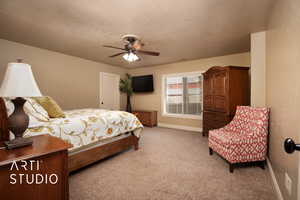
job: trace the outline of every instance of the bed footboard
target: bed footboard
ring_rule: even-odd
[[[69,172],[71,172],[98,161],[107,157],[131,148],[133,146],[135,150],[138,150],[139,144],[138,146],[139,140],[139,138],[133,135],[124,138],[110,143],[109,143],[93,148],[74,154],[69,155],[69,160],[68,164]]]

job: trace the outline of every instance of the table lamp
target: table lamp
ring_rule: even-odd
[[[0,96],[14,98],[12,101],[14,105],[14,111],[8,118],[8,129],[15,135],[15,139],[5,142],[7,149],[12,149],[25,146],[33,144],[31,138],[23,138],[23,133],[27,130],[29,123],[29,117],[24,111],[23,106],[26,102],[26,99],[22,98],[25,97],[42,96],[40,91],[34,78],[30,65],[23,63],[20,59],[15,63],[9,63],[0,89]]]

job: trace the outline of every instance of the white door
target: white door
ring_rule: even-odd
[[[100,72],[100,108],[102,109],[115,110],[120,110],[120,96],[119,87],[120,75],[116,74]]]

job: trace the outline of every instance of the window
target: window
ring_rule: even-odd
[[[202,114],[202,82],[203,84],[202,78],[202,74],[199,72],[195,72],[193,73],[189,73],[173,75],[165,75],[163,78],[163,107],[164,115],[167,115],[177,117],[197,118],[201,118]]]

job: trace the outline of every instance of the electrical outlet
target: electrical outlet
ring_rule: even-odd
[[[289,195],[291,195],[292,189],[292,181],[288,174],[286,172],[285,175],[285,186],[287,190]]]

